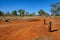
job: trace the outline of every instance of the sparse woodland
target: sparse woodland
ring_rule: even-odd
[[[9,11],[5,13],[1,11],[0,12],[0,16],[23,16],[24,17],[25,16],[60,16],[60,2],[55,2],[57,3],[54,3],[50,5],[51,7],[51,9],[49,10],[51,13],[51,14],[44,11],[44,9],[37,10],[39,11],[37,13],[39,14],[37,15],[36,14],[35,12],[28,13],[30,12],[25,12],[27,11],[23,9],[15,10],[14,10],[10,13]]]

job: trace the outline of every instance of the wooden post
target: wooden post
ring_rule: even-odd
[[[44,24],[46,24],[46,20],[44,18]]]
[[[49,22],[49,32],[53,32],[58,30],[51,30],[52,22]]]
[[[51,32],[51,26],[52,22],[49,22],[49,32]]]

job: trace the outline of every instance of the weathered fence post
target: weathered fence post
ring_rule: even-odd
[[[49,32],[51,32],[51,26],[52,22],[49,22]]]
[[[49,27],[49,32],[53,32],[58,30],[51,30],[52,22],[49,22],[49,26],[48,29]]]
[[[44,24],[46,24],[46,20],[44,18]]]

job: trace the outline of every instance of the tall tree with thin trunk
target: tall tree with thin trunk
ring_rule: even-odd
[[[5,15],[6,16],[11,16],[11,13],[10,12],[6,12]]]
[[[51,10],[49,11],[51,11],[51,15],[57,16],[60,15],[60,2],[57,2],[50,5],[51,6]]]
[[[0,12],[0,16],[3,16],[4,14],[1,10]]]
[[[25,10],[21,9],[17,11],[20,13],[20,16],[24,16],[25,12]]]
[[[12,13],[13,16],[17,16],[17,11],[15,9]]]
[[[42,9],[38,11],[39,16],[45,16],[49,14],[47,13],[43,10]]]

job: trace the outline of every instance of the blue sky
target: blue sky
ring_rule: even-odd
[[[43,9],[45,12],[50,13],[50,11],[49,11],[51,7],[50,8],[50,4],[57,2],[60,2],[60,0],[0,0],[0,11],[7,12],[7,11],[12,12],[13,10],[17,10],[18,12],[19,9],[23,9],[27,12],[31,13],[32,12],[36,12],[37,14],[38,10]]]

